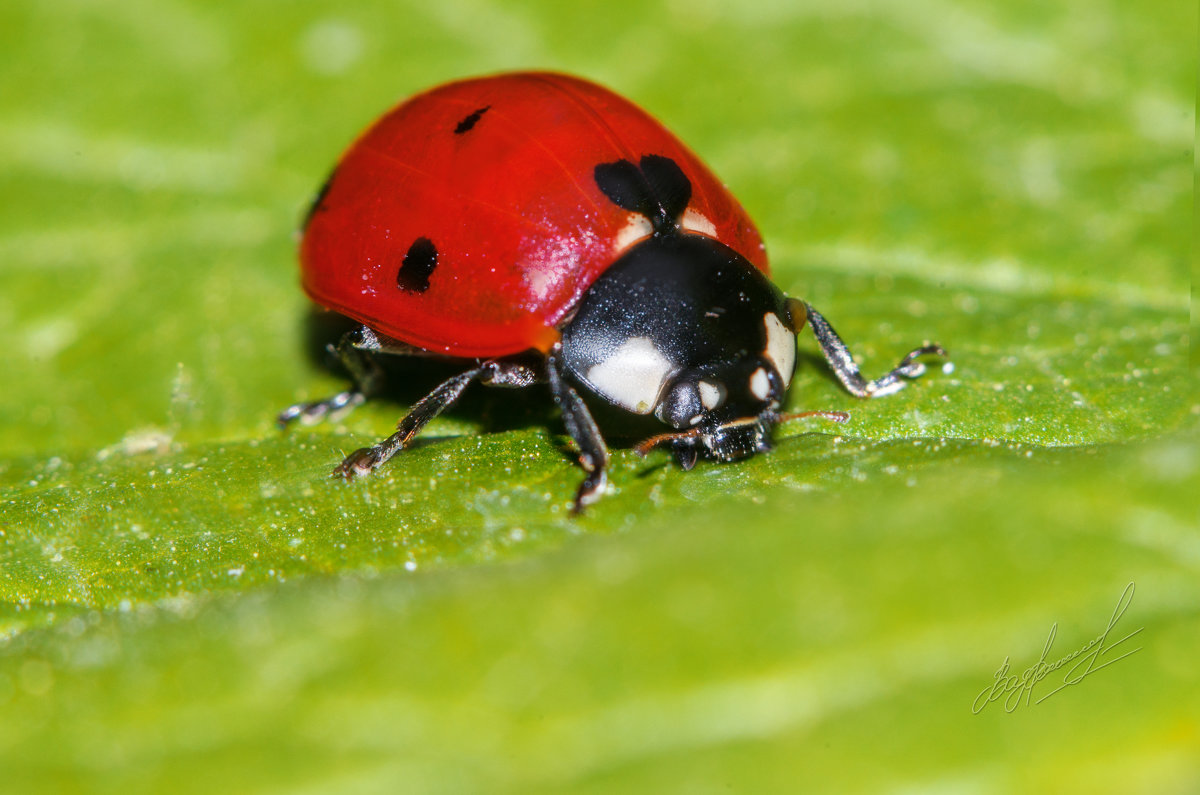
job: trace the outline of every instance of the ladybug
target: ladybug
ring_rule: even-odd
[[[846,346],[822,315],[800,299],[789,298],[769,280],[766,253],[758,230],[735,198],[691,151],[645,111],[600,85],[560,74],[531,72],[470,79],[442,85],[399,104],[363,133],[343,156],[313,202],[302,227],[300,254],[303,289],[319,304],[359,323],[334,349],[355,382],[351,388],[326,400],[295,404],[278,415],[280,424],[318,421],[333,411],[357,406],[378,390],[383,376],[374,354],[431,355],[462,360],[466,368],[420,400],[388,439],[349,454],[333,473],[348,478],[370,472],[404,449],[429,421],[453,404],[472,382],[516,389],[547,382],[586,474],[573,502],[574,512],[598,499],[606,487],[608,448],[580,392],[635,415],[652,415],[669,428],[635,447],[639,453],[666,446],[686,471],[701,457],[731,462],[769,449],[772,430],[779,422],[815,413],[842,422],[842,412],[781,413],[796,361],[796,334],[809,324],[833,371],[850,394],[865,398],[893,393],[926,370],[918,356],[946,354],[937,343],[915,348],[886,376],[864,380]]]

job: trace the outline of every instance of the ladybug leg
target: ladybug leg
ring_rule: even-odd
[[[580,449],[579,462],[587,474],[576,494],[571,514],[579,514],[585,506],[597,501],[602,495],[607,483],[608,448],[594,420],[582,399],[574,389],[561,378],[557,357],[562,345],[556,345],[554,350],[547,356],[546,366],[553,397],[561,411],[568,434]]]
[[[320,401],[296,403],[283,411],[277,416],[278,426],[285,427],[298,419],[304,425],[314,424],[339,411],[353,409],[379,391],[384,375],[371,353],[406,354],[410,349],[401,343],[392,346],[388,338],[381,337],[365,326],[344,334],[336,346],[327,346],[329,352],[337,358],[353,379],[353,387]]]
[[[825,318],[807,303],[794,299],[789,299],[788,306],[791,316],[793,330],[798,332],[807,320],[811,326],[824,355],[839,380],[847,391],[859,398],[879,397],[897,392],[906,386],[907,381],[901,379],[914,379],[924,374],[926,370],[925,364],[915,359],[927,355],[947,356],[946,351],[936,343],[924,345],[909,352],[892,371],[879,378],[869,381],[863,378],[847,346]]]
[[[357,475],[367,474],[407,447],[413,438],[433,419],[456,402],[471,383],[477,381],[488,385],[515,388],[529,386],[538,380],[537,371],[525,363],[514,361],[489,360],[472,369],[446,380],[415,405],[408,415],[401,420],[395,433],[371,447],[357,450],[345,458],[332,474],[349,479]]]

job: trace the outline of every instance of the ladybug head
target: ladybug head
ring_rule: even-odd
[[[769,356],[749,356],[687,369],[675,376],[667,385],[653,412],[656,417],[681,432],[655,437],[656,443],[670,442],[681,461],[690,466],[688,451],[703,452],[709,457],[724,461],[734,461],[770,449],[770,432],[787,391],[787,384],[776,363]],[[793,344],[795,335],[788,334]]]
[[[668,444],[686,469],[701,455],[723,461],[739,460],[770,448],[770,432],[778,420],[795,364],[795,330],[804,323],[803,305],[789,300],[761,272],[739,254],[711,237],[676,232],[651,235],[631,248],[594,282],[581,300],[573,317],[562,328],[562,362],[573,377],[609,402],[636,414],[653,415],[675,431],[648,439],[639,449]]]

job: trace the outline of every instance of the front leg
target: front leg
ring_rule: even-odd
[[[546,367],[554,400],[560,408],[568,434],[580,448],[579,462],[587,474],[576,495],[571,514],[579,514],[585,506],[593,503],[601,497],[606,486],[609,459],[607,446],[592,416],[575,389],[562,379],[557,358],[562,345],[557,345],[547,358]]]
[[[909,352],[894,369],[878,379],[867,381],[861,374],[847,346],[825,318],[811,306],[802,301],[793,298],[787,300],[792,330],[798,333],[807,321],[810,325],[826,359],[845,389],[853,395],[860,398],[879,397],[897,392],[907,385],[906,379],[914,379],[923,375],[926,369],[925,364],[915,360],[925,355],[947,356],[946,351],[936,343],[924,345]]]

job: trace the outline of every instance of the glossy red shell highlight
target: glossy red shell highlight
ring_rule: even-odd
[[[548,73],[517,73],[450,83],[413,97],[390,111],[365,132],[343,156],[312,211],[301,242],[302,286],[315,301],[396,339],[433,352],[462,357],[494,357],[550,347],[558,337],[555,330],[589,286],[617,257],[633,216],[602,194],[593,177],[595,165],[654,154],[674,159],[691,181],[692,194],[687,210],[711,223],[710,233],[766,273],[767,263],[760,235],[739,203],[691,151],[647,113],[609,90],[578,78]],[[423,292],[400,290],[396,276],[410,247],[420,237],[433,242],[438,260]]]

